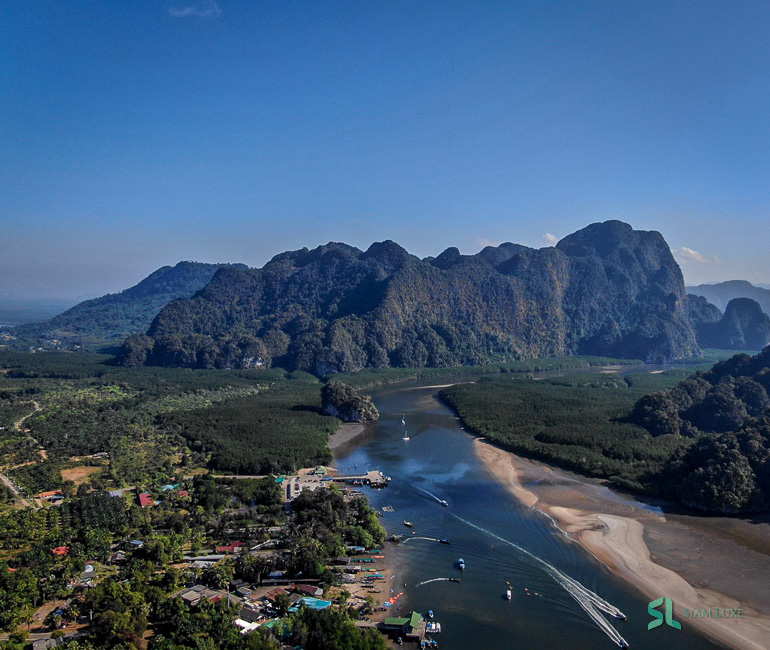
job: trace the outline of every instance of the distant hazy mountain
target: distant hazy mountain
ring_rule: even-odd
[[[724,311],[729,301],[735,298],[749,298],[756,301],[766,314],[770,314],[770,289],[760,287],[743,280],[734,280],[713,284],[705,284],[686,287],[687,293],[705,297],[708,301]]]
[[[591,225],[561,240],[556,247],[537,250],[514,244],[486,248],[477,255],[464,256],[452,247],[437,257],[420,260],[392,241],[373,243],[366,252],[341,243],[279,254],[261,269],[221,269],[196,297],[172,302],[158,314],[145,336],[131,337],[124,346],[121,358],[127,365],[151,364],[196,367],[247,367],[273,364],[323,374],[335,370],[350,371],[369,366],[448,366],[579,353],[659,360],[680,359],[700,352],[686,312],[686,299],[682,274],[661,234],[634,230],[623,222],[611,221]]]
[[[219,269],[225,266],[232,268],[247,269],[245,265],[208,264],[184,261],[173,267],[165,266],[157,270],[136,285],[117,294],[110,294],[80,303],[50,320],[13,328],[10,333],[17,338],[16,346],[40,345],[48,347],[95,349],[106,346],[119,344],[130,334],[146,331],[153,319],[166,304],[175,299],[190,297],[205,286]]]

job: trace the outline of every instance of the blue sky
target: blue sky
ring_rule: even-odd
[[[761,2],[416,2],[322,2],[206,0],[107,2],[29,0],[0,6],[0,295],[78,297],[122,290],[162,265],[185,259],[261,264],[280,251],[338,240],[366,248],[373,240],[394,239],[418,256],[434,255],[450,245],[472,254],[488,243],[513,241],[539,247],[595,221],[617,218],[665,234],[690,283],[738,278],[770,283],[770,119],[770,4]]]

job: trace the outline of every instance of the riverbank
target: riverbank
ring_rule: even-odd
[[[343,423],[337,432],[331,435],[328,440],[328,447],[336,457],[340,448],[357,438],[365,432],[366,428],[364,424],[360,423]]]
[[[344,586],[350,594],[348,604],[356,606],[361,605],[365,600],[367,596],[371,596],[376,603],[374,612],[367,617],[373,624],[379,624],[390,614],[388,610],[382,610],[378,608],[399,590],[394,588],[396,579],[386,544],[382,548],[382,555],[370,568],[375,568],[384,575],[384,580],[375,582],[371,587],[360,582]],[[343,423],[339,430],[329,437],[328,445],[334,456],[334,466],[342,453],[359,444],[363,435],[367,433],[373,433],[373,427],[369,425],[360,423]],[[393,588],[395,593],[390,593]]]
[[[766,648],[770,633],[770,525],[738,522],[739,533],[720,528],[718,518],[670,515],[608,489],[602,483],[517,456],[478,438],[474,443],[475,454],[506,489],[523,504],[538,510],[550,518],[558,528],[604,564],[614,573],[634,586],[651,599],[666,595],[675,602],[675,617],[684,625],[692,626],[705,635],[732,648],[759,650]],[[695,610],[742,609],[743,618],[683,618],[684,608]]]

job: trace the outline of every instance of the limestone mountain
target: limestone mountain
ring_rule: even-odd
[[[700,352],[687,316],[683,276],[661,234],[636,230],[617,220],[590,225],[560,241],[557,246],[538,250],[510,243],[486,248],[476,255],[463,255],[453,247],[434,258],[418,259],[390,240],[373,244],[365,251],[340,243],[282,253],[259,269],[222,268],[195,297],[170,302],[156,317],[145,336],[133,336],[124,343],[120,359],[128,365],[157,365],[236,368],[274,365],[324,374],[334,371],[352,371],[367,367],[450,366],[581,353],[664,361],[687,357]]]
[[[770,317],[764,313],[757,302],[748,298],[735,298],[728,303],[724,315],[717,321],[703,320],[694,324],[697,340],[702,347],[735,350],[761,350],[770,343]]]
[[[324,385],[321,395],[322,401],[322,407],[325,413],[346,422],[367,422],[379,419],[379,413],[371,400],[371,396],[358,393],[350,386],[340,381],[331,381]]]
[[[246,269],[245,265],[212,264],[183,261],[173,266],[165,266],[157,270],[134,286],[116,294],[110,294],[82,302],[49,320],[16,327],[9,331],[15,337],[17,346],[43,346],[48,347],[94,349],[102,347],[120,345],[129,334],[145,332],[161,309],[174,299],[191,297],[208,283],[219,269],[224,267]]]

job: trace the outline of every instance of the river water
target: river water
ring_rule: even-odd
[[[473,437],[465,432],[452,412],[436,399],[438,389],[425,383],[412,382],[378,388],[371,395],[382,417],[366,433],[338,451],[336,464],[340,471],[378,469],[393,479],[388,489],[366,491],[374,507],[392,506],[394,510],[381,518],[389,534],[405,533],[405,542],[386,545],[395,577],[380,596],[393,589],[393,595],[404,592],[392,608],[393,615],[432,609],[443,633],[434,636],[442,648],[457,650],[484,648],[614,648],[622,637],[635,648],[701,649],[718,647],[685,628],[678,630],[664,625],[648,632],[647,599],[610,573],[608,569],[559,532],[545,516],[522,505],[504,490],[472,452]],[[629,619],[624,621],[604,612],[613,608],[623,611]],[[465,572],[456,565],[460,556],[467,562]],[[506,600],[507,582],[512,585],[512,600]],[[413,530],[403,526],[404,519],[414,523]],[[440,538],[449,539],[450,545],[437,543]],[[402,440],[405,427],[411,440]],[[437,499],[447,500],[449,507],[442,506]],[[449,577],[460,578],[460,583],[448,581]]]

